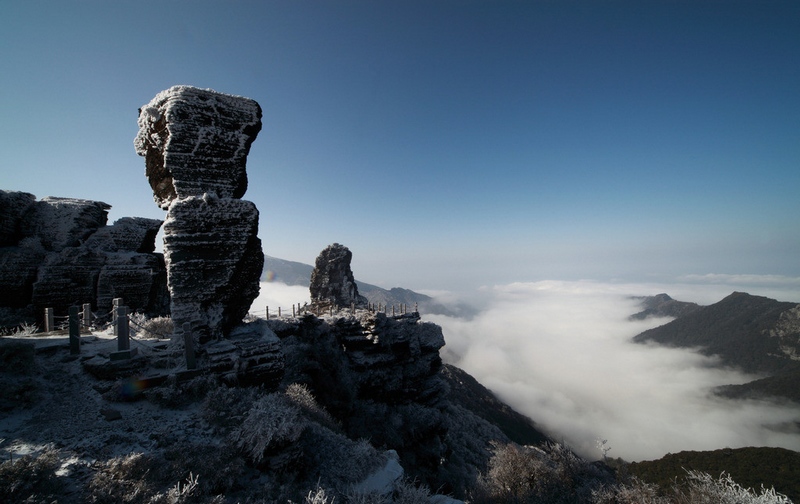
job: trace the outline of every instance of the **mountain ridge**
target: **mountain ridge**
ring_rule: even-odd
[[[734,292],[718,302],[708,306],[700,307],[666,324],[643,332],[633,338],[636,343],[653,342],[668,346],[699,349],[700,353],[710,356],[715,355],[719,357],[723,365],[732,366],[750,374],[760,375],[760,379],[741,385],[731,385],[720,388],[717,392],[730,397],[745,397],[763,394],[795,401],[800,401],[800,357],[800,304],[775,300],[742,292]]]

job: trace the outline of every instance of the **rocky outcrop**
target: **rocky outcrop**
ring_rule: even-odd
[[[267,323],[282,340],[287,369],[283,384],[298,383],[305,384],[326,409],[338,420],[350,438],[369,438],[374,445],[389,447],[398,451],[402,459],[419,471],[414,476],[436,474],[443,459],[447,457],[447,387],[440,374],[442,363],[439,353],[444,341],[441,328],[431,323],[421,322],[417,313],[395,317],[358,309],[354,315],[338,315],[322,318],[310,314],[300,319],[271,320]]]
[[[259,281],[263,265],[261,243],[257,235],[259,213],[252,203],[240,199],[247,189],[246,160],[251,145],[261,128],[261,108],[251,99],[188,86],[175,86],[158,94],[139,111],[139,131],[134,141],[136,152],[145,157],[146,175],[153,190],[156,203],[168,212],[164,228],[164,247],[173,320],[178,328],[188,321],[202,342],[225,337],[242,320],[259,291]]]
[[[222,199],[208,195],[177,200],[170,207],[164,227],[164,250],[172,299],[172,317],[179,325],[190,321],[194,331],[198,333],[202,342],[223,337],[242,321],[259,292],[259,280],[263,265],[261,243],[257,236],[258,211],[252,202],[234,199]]]
[[[352,373],[356,378],[359,398],[394,403],[416,402],[421,404],[434,405],[442,398],[443,383],[439,374],[442,362],[438,351],[445,343],[441,327],[431,323],[421,322],[417,313],[393,317],[381,313],[362,312],[360,317],[339,318],[334,323],[338,342],[345,353]]]
[[[91,303],[93,309],[101,314],[110,312],[113,298],[122,297],[130,309],[156,316],[168,313],[169,304],[163,255],[154,253],[155,237],[161,225],[160,220],[140,218],[122,218],[110,226],[106,225],[109,205],[103,202],[68,198],[46,197],[39,201],[30,193],[0,191],[0,213],[4,218],[0,236],[4,247],[0,248],[0,306],[4,308],[1,325],[13,325],[32,319],[41,319],[43,308],[54,308],[56,313],[64,314],[70,306]]]
[[[359,307],[366,306],[368,300],[359,294],[351,267],[352,255],[351,251],[343,245],[334,243],[323,250],[316,259],[314,271],[312,271],[309,290],[312,305],[317,308],[340,307],[349,307],[353,305]]]
[[[139,111],[139,132],[134,142],[137,153],[145,157],[146,175],[154,192],[154,199],[164,210],[168,209],[173,200],[214,192],[221,198],[241,198],[247,190],[246,160],[251,145],[261,129],[261,107],[251,99],[188,86],[174,86],[158,94]]]

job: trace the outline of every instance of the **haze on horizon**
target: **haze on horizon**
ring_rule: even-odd
[[[248,156],[249,198],[261,211],[260,234],[266,254],[309,264],[326,245],[337,241],[351,248],[358,277],[377,285],[448,291],[549,279],[636,282],[679,282],[688,275],[752,275],[796,281],[800,276],[800,169],[800,5],[792,1],[670,2],[512,1],[353,2],[282,1],[194,2],[74,2],[12,0],[0,3],[0,60],[3,64],[0,135],[5,167],[0,174],[0,188],[49,195],[102,200],[112,205],[111,221],[127,215],[162,218],[144,176],[144,161],[133,152],[137,110],[160,91],[179,83],[252,97],[264,108],[263,129]]]

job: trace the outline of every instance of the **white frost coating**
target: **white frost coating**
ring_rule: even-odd
[[[245,167],[250,143],[255,140],[261,128],[261,109],[257,102],[248,98],[220,93],[210,89],[201,89],[188,86],[175,86],[157,94],[151,101],[140,109],[139,130],[134,140],[135,151],[141,156],[162,156],[161,160],[148,167],[147,175],[156,193],[157,204],[163,208],[168,205],[168,198],[199,194],[205,190],[216,189],[221,197],[241,197],[247,187]],[[164,190],[168,186],[175,192]]]

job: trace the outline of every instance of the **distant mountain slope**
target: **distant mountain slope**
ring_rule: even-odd
[[[633,338],[636,343],[650,341],[670,346],[696,348],[706,355],[718,355],[725,365],[734,366],[746,372],[765,375],[769,377],[743,386],[725,387],[722,392],[731,396],[758,395],[776,395],[796,400],[800,386],[800,305],[739,292],[734,292],[719,302],[696,310],[666,324],[644,332]]]
[[[302,263],[280,259],[266,255],[264,257],[264,266],[261,278],[262,281],[274,281],[284,283],[287,285],[297,285],[309,287],[310,282],[310,277],[313,270],[313,266]]]
[[[483,386],[472,376],[462,369],[445,363],[441,369],[441,374],[450,387],[449,397],[452,402],[461,406],[499,428],[511,440],[522,445],[540,445],[551,440],[548,436],[539,430],[531,419],[517,412],[501,401],[488,389]]]
[[[409,310],[413,310],[416,305],[422,313],[435,314],[470,318],[475,311],[472,307],[462,304],[447,306],[437,302],[431,297],[411,290],[397,287],[388,290],[377,286],[356,280],[359,293],[367,298],[370,303],[388,306],[395,306],[406,305]],[[315,267],[303,263],[281,259],[265,255],[265,261],[261,280],[281,282],[288,285],[309,286],[311,274]]]
[[[628,471],[644,481],[657,484],[663,488],[668,488],[685,477],[687,469],[705,472],[715,477],[724,471],[743,487],[759,490],[762,484],[767,488],[773,487],[796,502],[800,502],[800,453],[782,448],[749,447],[736,449],[723,449],[711,451],[685,451],[673,454],[669,454],[658,460],[632,463],[627,466]]]
[[[693,312],[700,308],[700,305],[690,302],[684,302],[675,300],[665,293],[652,296],[633,297],[640,301],[643,310],[629,317],[630,320],[643,320],[649,317],[672,317],[677,318]]]

